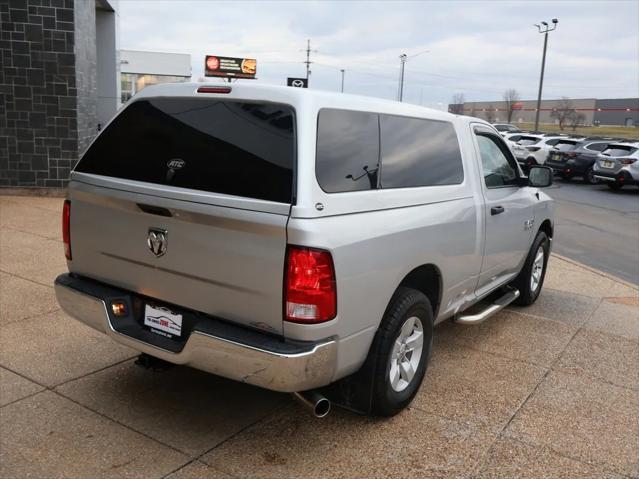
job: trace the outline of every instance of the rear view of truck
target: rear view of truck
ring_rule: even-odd
[[[291,106],[275,102],[234,98],[229,87],[193,87],[189,95],[145,95],[127,106],[95,141],[73,171],[64,213],[64,238],[70,274],[61,275],[55,283],[59,302],[69,314],[125,344],[152,355],[272,389],[293,392],[329,382],[333,367],[314,367],[311,375],[304,373],[312,362],[331,363],[325,359],[334,355],[334,343],[293,344],[283,340],[284,290],[287,253],[297,261],[312,261],[322,267],[315,251],[287,249],[286,227],[294,197],[295,145],[295,112]],[[298,314],[318,314],[317,306],[301,304]]]

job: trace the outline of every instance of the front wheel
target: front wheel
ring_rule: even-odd
[[[370,353],[373,359],[370,364],[373,369],[372,413],[381,416],[392,416],[404,409],[413,399],[417,393],[424,377],[432,348],[433,322],[433,314],[431,305],[427,297],[419,291],[401,287],[395,294],[386,312],[372,344]]]
[[[541,230],[537,235],[529,252],[523,267],[520,273],[511,285],[520,291],[519,299],[515,300],[515,304],[526,306],[535,302],[539,295],[542,288],[545,277],[547,264],[550,250],[550,241],[546,234]]]

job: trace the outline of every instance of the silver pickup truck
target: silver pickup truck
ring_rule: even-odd
[[[500,134],[485,121],[390,101],[292,88],[246,85],[178,84],[147,87],[125,106],[93,142],[72,173],[63,213],[63,236],[69,272],[55,279],[56,299],[69,315],[155,360],[181,364],[276,391],[295,393],[320,416],[329,412],[330,400],[366,414],[393,415],[409,404],[419,389],[430,357],[434,325],[448,319],[474,325],[514,301],[525,306],[535,301],[542,287],[553,234],[553,202],[538,188],[551,185],[551,169],[533,166],[526,178]]]

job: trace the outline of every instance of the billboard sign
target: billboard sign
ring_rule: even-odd
[[[242,58],[227,57],[208,55],[205,58],[205,77],[212,77],[241,78],[254,79],[256,74],[256,59]]]
[[[287,77],[287,86],[295,87],[300,88],[308,88],[308,79],[304,78],[293,78],[289,77],[288,79]]]

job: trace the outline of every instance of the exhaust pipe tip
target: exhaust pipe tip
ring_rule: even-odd
[[[327,398],[315,391],[306,391],[304,392],[297,392],[293,394],[296,399],[313,412],[314,416],[318,418],[322,418],[328,415],[331,409],[331,402]]]
[[[313,412],[317,418],[322,418],[328,415],[330,411],[331,407],[331,403],[327,398],[323,398],[316,402]]]

